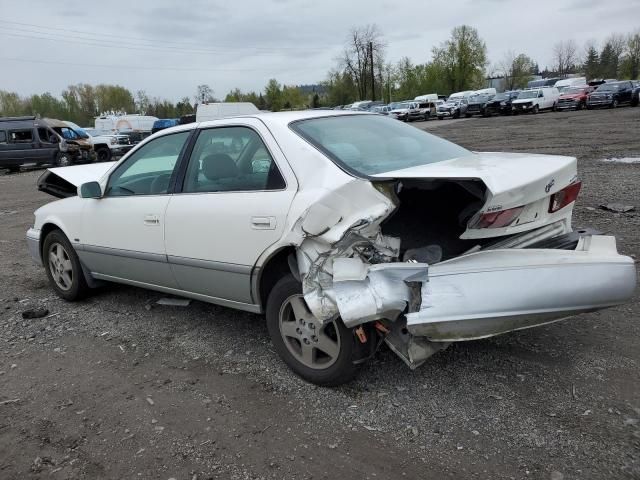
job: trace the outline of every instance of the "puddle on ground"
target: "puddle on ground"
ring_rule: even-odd
[[[623,157],[621,158],[610,158],[602,159],[602,162],[613,163],[622,163],[629,164],[640,163],[640,157]]]

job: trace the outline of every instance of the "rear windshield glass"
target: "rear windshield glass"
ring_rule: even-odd
[[[347,115],[303,120],[292,123],[291,128],[338,164],[353,173],[368,176],[407,168],[415,166],[430,164],[468,155],[472,153],[457,145],[397,120],[375,115]]]

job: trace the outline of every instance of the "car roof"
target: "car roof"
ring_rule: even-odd
[[[283,125],[287,125],[291,122],[316,118],[361,115],[376,115],[368,111],[330,110],[303,110],[301,111],[271,112],[263,112],[255,114],[243,115],[239,115],[227,118],[227,120],[245,118],[252,118],[259,119],[267,123],[271,123]],[[202,122],[198,124],[200,127],[210,125],[220,125],[220,120],[226,120],[223,118],[214,120]]]

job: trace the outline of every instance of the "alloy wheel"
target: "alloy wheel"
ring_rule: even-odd
[[[296,360],[309,368],[319,370],[326,369],[335,363],[340,353],[340,336],[335,321],[324,324],[318,321],[308,309],[303,296],[299,294],[290,297],[282,304],[279,315],[279,330],[286,347]]]
[[[48,254],[48,263],[50,272],[53,279],[56,284],[61,290],[66,291],[71,290],[73,283],[73,266],[68,253],[62,244],[56,242],[51,244]]]

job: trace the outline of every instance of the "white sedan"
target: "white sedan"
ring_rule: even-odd
[[[335,385],[351,380],[360,365],[385,343],[413,369],[452,342],[484,338],[623,303],[632,296],[637,278],[633,259],[618,254],[614,237],[571,228],[572,209],[580,189],[575,158],[547,155],[475,153],[413,127],[376,114],[323,111],[258,114],[174,127],[149,137],[118,162],[50,169],[39,179],[39,188],[63,199],[38,208],[34,225],[26,234],[33,259],[43,264],[53,289],[65,300],[77,300],[105,281],[122,283],[266,315],[269,333],[278,354],[302,378],[321,385]]]

